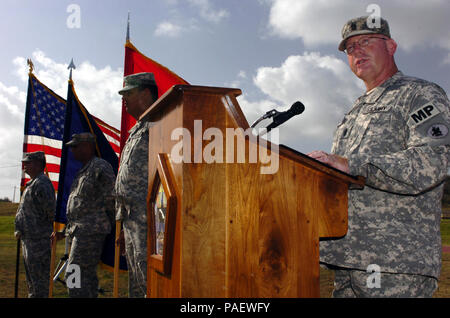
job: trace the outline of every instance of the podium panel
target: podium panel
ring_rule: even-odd
[[[147,201],[149,229],[147,297],[319,297],[319,237],[342,237],[347,232],[347,192],[350,185],[362,187],[365,181],[361,178],[348,175],[320,163],[292,149],[253,137],[236,98],[242,91],[235,89],[194,86],[174,86],[142,115],[141,119],[153,122],[149,132],[149,185]]]

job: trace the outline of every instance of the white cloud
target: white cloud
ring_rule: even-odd
[[[7,196],[11,198],[14,186],[18,186],[20,181],[20,160],[22,155],[23,132],[26,101],[28,74],[28,69],[25,58],[18,57],[13,60],[14,74],[23,81],[23,87],[8,86],[0,82],[0,197]],[[83,61],[73,72],[73,79],[77,96],[91,114],[120,129],[121,107],[121,99],[117,92],[122,87],[123,75],[123,69],[112,70],[109,66],[99,69],[87,61]],[[43,83],[66,100],[67,92],[69,71],[66,64],[59,63],[55,61],[40,50],[35,50],[32,55],[35,76]],[[1,167],[16,166],[9,169]]]
[[[450,66],[450,53],[444,58],[443,63],[444,64],[449,64]]]
[[[244,84],[248,82],[246,71],[242,70],[238,72],[236,79],[230,82],[225,82],[223,86],[226,87],[230,87],[239,88],[243,86]]]
[[[89,62],[86,61],[81,63],[77,69],[73,71],[73,79],[77,95],[80,100],[92,115],[97,117],[120,130],[121,110],[121,96],[117,93],[123,84],[123,71],[120,67],[116,70],[112,70],[110,66],[107,66],[102,69],[98,69]]]
[[[340,30],[342,26],[342,19],[339,13],[341,6],[350,7],[350,5],[345,5],[346,1],[342,0],[329,1],[315,0],[305,0],[301,1],[291,0],[274,0],[270,11],[269,24],[274,34],[288,39],[302,38],[306,45],[310,46],[334,42],[339,38]],[[340,12],[345,12],[345,8]]]
[[[154,33],[157,36],[161,36],[178,37],[181,33],[183,29],[182,27],[173,23],[166,21],[161,23],[160,23],[157,27]]]
[[[164,0],[170,8],[169,13],[169,18],[158,24],[154,32],[154,36],[176,38],[187,32],[204,29],[203,22],[218,24],[229,16],[229,11],[225,9],[217,9],[212,5],[210,0],[190,0],[186,1],[172,0]],[[183,5],[188,4],[188,9]]]
[[[209,0],[188,0],[191,4],[199,9],[200,16],[204,19],[210,22],[216,23],[220,23],[221,21],[229,16],[229,12],[227,10],[223,9],[214,9],[211,4]]]
[[[120,129],[121,103],[121,97],[117,92],[122,87],[123,79],[123,69],[112,70],[110,66],[107,66],[102,69],[98,69],[88,61],[84,61],[79,64],[75,61],[76,68],[73,72],[72,78],[77,96],[89,112],[93,115],[102,119],[109,124]],[[44,52],[37,50],[31,54],[35,68],[34,73],[39,80],[63,98],[66,99],[67,95],[69,72],[67,68],[67,64],[59,63],[46,56]],[[21,67],[17,64],[24,58],[17,58],[14,62],[20,71]]]
[[[364,2],[357,0],[336,0],[332,1],[322,0],[272,0],[269,22],[270,27],[275,35],[290,39],[301,38],[307,47],[311,47],[323,44],[338,44],[341,37],[340,32],[345,22],[354,17],[373,14],[373,11],[367,11],[370,2]],[[450,10],[450,2],[446,0],[435,0],[431,1],[413,0],[409,1],[397,0],[379,0],[375,3],[380,7],[381,15],[389,21],[392,37],[399,43],[399,47],[408,50],[418,47],[438,46],[450,50],[450,35],[448,27],[448,17]]]
[[[318,147],[324,150],[330,150],[332,136],[335,128],[344,115],[350,108],[356,98],[364,92],[363,84],[351,72],[346,64],[341,60],[332,56],[323,56],[319,53],[313,52],[288,57],[280,67],[260,67],[254,79],[254,83],[261,91],[265,93],[268,97],[256,102],[251,102],[243,95],[239,100],[244,112],[250,124],[260,116],[277,104],[281,106],[277,110],[285,110],[297,100],[302,102],[305,106],[305,111],[300,115],[291,119],[280,127],[280,142],[292,146],[301,151],[308,151]],[[258,127],[266,126],[272,121],[263,121]]]
[[[247,77],[247,75],[245,71],[241,70],[240,72],[239,70],[238,76],[239,78],[246,79]]]
[[[17,87],[13,86],[8,86],[0,82],[0,198],[7,197],[12,199],[15,187],[19,186],[21,171],[21,164],[20,160],[22,155],[23,131],[23,123],[26,100],[26,93],[22,91]],[[18,191],[15,198],[18,199]]]

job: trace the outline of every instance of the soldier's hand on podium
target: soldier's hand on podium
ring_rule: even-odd
[[[323,151],[313,151],[307,154],[307,155],[312,158],[317,160],[323,163],[331,166],[346,173],[350,173],[349,172],[348,160],[345,158],[334,154],[330,154]]]

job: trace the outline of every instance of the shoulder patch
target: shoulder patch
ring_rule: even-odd
[[[427,131],[427,136],[432,138],[435,139],[445,138],[448,135],[449,129],[446,124],[436,123],[438,124],[433,124],[430,126],[429,127]]]
[[[409,114],[409,118],[407,123],[409,127],[414,127],[418,125],[420,125],[426,122],[441,113],[439,109],[431,104],[429,104],[420,108]]]

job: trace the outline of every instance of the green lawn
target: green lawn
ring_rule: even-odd
[[[14,228],[14,215],[18,204],[5,204],[0,201],[0,298],[9,297],[14,297],[14,291],[15,266],[16,254],[16,241],[13,234]],[[443,258],[442,271],[439,284],[439,288],[434,297],[450,297],[450,253],[444,253]],[[113,281],[113,276],[111,272],[99,266],[98,273],[100,286],[105,292],[98,297],[112,297]],[[321,297],[330,297],[333,286],[333,275],[332,271],[320,268],[320,285]],[[19,298],[27,297],[27,290],[23,262],[21,257],[20,267],[19,284]],[[450,245],[450,219],[442,219],[441,226],[442,241],[444,245]],[[126,273],[121,273],[119,284],[119,297],[127,297],[127,287],[128,281]],[[55,282],[54,293],[54,297],[67,297],[67,292],[64,286],[60,282]],[[64,253],[64,245],[62,240],[57,247],[57,263]]]
[[[17,242],[14,237],[14,215],[17,208],[17,204],[6,204],[0,201],[0,292],[0,298],[9,297],[14,297],[15,272],[17,248]],[[99,265],[98,271],[99,283],[100,287],[105,292],[98,297],[112,297],[113,285],[113,274]],[[22,255],[19,266],[19,298],[27,297],[27,289]],[[119,280],[119,297],[127,297],[128,292],[127,289],[128,282],[127,273],[121,273]],[[64,285],[59,282],[55,282],[53,295],[56,297],[67,297],[67,291]],[[57,246],[56,266],[61,258],[64,254],[64,241],[60,241]]]
[[[442,244],[445,245],[450,246],[450,219],[443,219],[441,222],[441,232]]]

